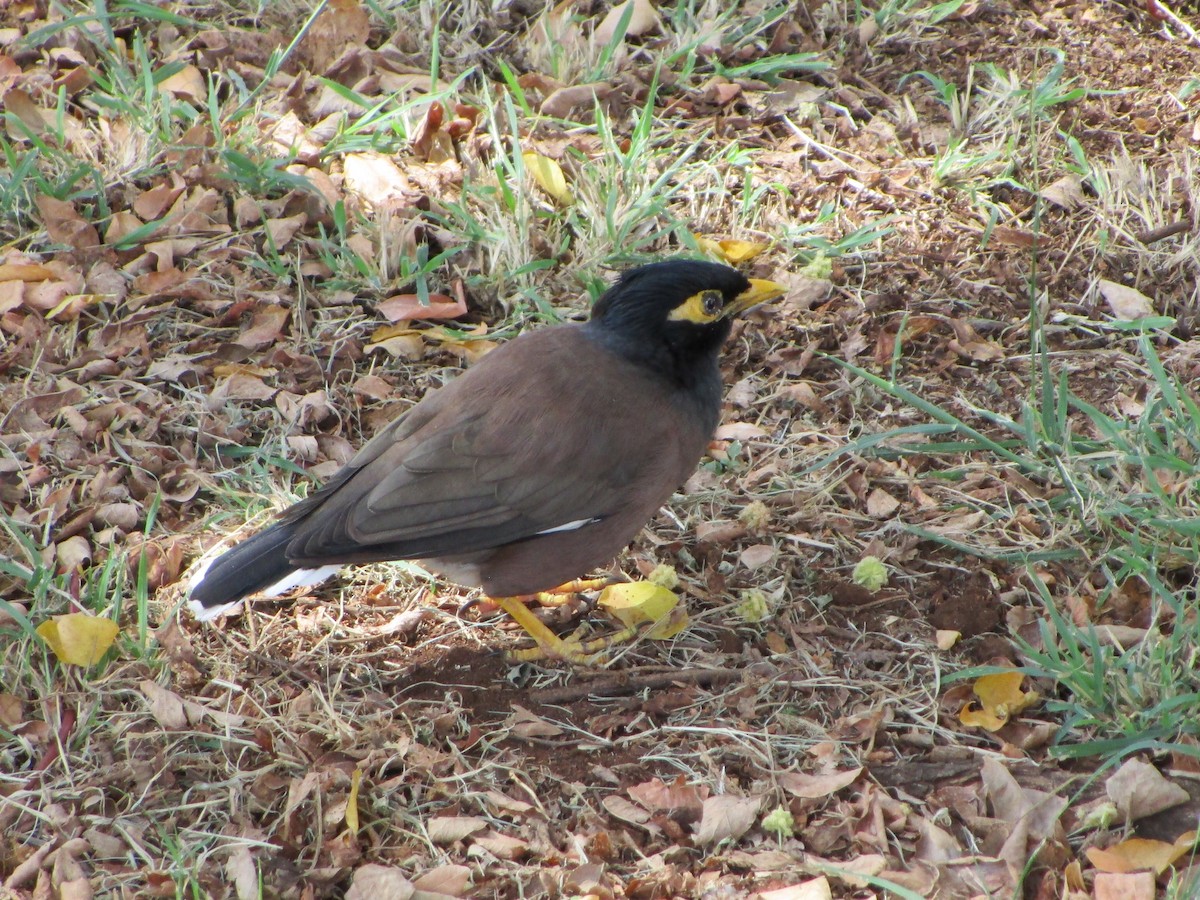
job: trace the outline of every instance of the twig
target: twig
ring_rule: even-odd
[[[563,703],[601,694],[606,695],[635,693],[640,690],[667,687],[675,684],[686,683],[707,685],[719,682],[739,680],[743,674],[740,670],[728,669],[687,669],[639,675],[636,671],[608,678],[531,692],[530,699],[543,704]]]
[[[1191,231],[1191,223],[1187,221],[1178,221],[1167,225],[1140,233],[1135,236],[1143,244],[1148,245],[1175,235]]]
[[[1200,36],[1192,27],[1182,20],[1161,0],[1147,0],[1147,7],[1151,14],[1162,18],[1166,18],[1182,31],[1196,44],[1200,46]]]

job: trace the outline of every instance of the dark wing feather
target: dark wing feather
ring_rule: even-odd
[[[429,396],[362,449],[328,487],[312,497],[287,551],[291,562],[301,565],[457,555],[498,547],[580,519],[611,516],[625,501],[627,487],[644,472],[655,472],[649,490],[671,492],[685,475],[703,446],[704,434],[689,464],[662,460],[663,448],[679,443],[670,409],[649,426],[641,412],[650,392],[667,390],[654,376],[636,369],[615,380],[630,396],[617,396],[613,377],[591,376],[628,365],[589,340],[579,328],[565,327],[536,332],[493,351],[478,365]],[[520,365],[505,364],[505,357],[519,355]]]

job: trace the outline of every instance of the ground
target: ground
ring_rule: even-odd
[[[0,281],[0,497],[6,526],[0,570],[0,876],[12,896],[417,897],[1196,897],[1197,760],[1195,598],[1200,280],[1200,15],[1154,3],[734,4],[504,4],[340,3],[315,16],[286,57],[277,57],[313,8],[62,8],[19,2],[0,11],[6,163]],[[789,286],[788,297],[739,321],[722,361],[727,393],[722,424],[700,469],[608,573],[671,582],[690,620],[670,641],[641,635],[599,669],[510,661],[521,634],[469,594],[409,567],[374,567],[206,627],[180,609],[188,566],[217,542],[261,526],[422,394],[518,331],[581,315],[601,284],[634,261],[704,251]],[[34,629],[70,611],[117,622],[117,640],[96,665],[72,665]],[[584,597],[543,613],[557,627],[614,628]],[[1024,672],[992,700],[982,674]],[[870,585],[870,557],[881,560],[885,584]]]

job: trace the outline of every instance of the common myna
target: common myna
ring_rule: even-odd
[[[276,523],[221,555],[191,580],[190,605],[200,620],[218,616],[255,592],[270,596],[326,578],[344,564],[412,559],[464,586],[480,587],[532,635],[545,655],[579,659],[582,651],[554,635],[521,601],[521,597],[553,588],[614,558],[695,469],[718,422],[722,397],[718,354],[731,329],[731,316],[784,293],[780,284],[747,278],[726,265],[677,258],[628,270],[596,302],[589,321],[534,330],[495,349],[469,370],[432,392],[386,427],[320,490],[283,512]]]

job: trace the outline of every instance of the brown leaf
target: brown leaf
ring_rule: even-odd
[[[449,135],[442,127],[445,117],[445,109],[441,101],[431,103],[427,109],[426,114],[412,142],[412,153],[420,160],[436,163],[452,158],[454,154],[453,142]]]
[[[632,6],[632,10],[625,32],[624,38],[640,36],[660,26],[660,20],[651,0],[626,0],[611,9],[595,30],[594,39],[599,46],[606,46],[611,43],[627,9]]]
[[[798,772],[784,772],[779,774],[778,783],[786,792],[803,799],[821,799],[832,795],[853,783],[857,780],[862,771],[862,766],[854,769],[815,775]]]
[[[669,785],[657,777],[641,784],[630,787],[627,792],[633,800],[652,812],[665,811],[669,812],[682,809],[692,811],[698,816],[702,810],[704,796],[708,791],[685,783],[681,775]]]
[[[1086,200],[1080,176],[1073,174],[1067,174],[1052,183],[1041,191],[1041,196],[1049,202],[1066,210],[1073,210]]]
[[[93,225],[82,218],[71,203],[57,199],[45,194],[38,194],[35,201],[47,231],[53,241],[81,250],[98,246],[100,242],[99,233]]]
[[[569,118],[579,109],[592,110],[597,101],[602,101],[610,95],[614,89],[607,81],[557,88],[548,95],[541,105],[540,112],[544,115],[556,118]]]
[[[309,221],[306,213],[301,212],[289,217],[268,219],[264,224],[273,246],[276,250],[283,248],[292,241],[297,232]]]
[[[729,422],[719,426],[713,436],[714,440],[728,440],[745,441],[765,437],[769,434],[767,430],[753,423],[741,422]]]
[[[80,571],[92,558],[92,551],[88,540],[79,534],[55,543],[55,561],[59,571],[65,572]]]
[[[150,710],[153,717],[162,727],[173,730],[181,730],[189,725],[182,697],[150,680],[143,680],[139,686],[142,692],[150,702]]]
[[[890,516],[900,507],[900,502],[881,488],[875,488],[868,496],[866,502],[866,508],[869,515],[874,518],[882,519]]]
[[[406,878],[401,869],[377,864],[366,864],[356,869],[350,886],[344,896],[346,900],[409,900],[415,892],[414,886]]]
[[[775,889],[760,892],[755,895],[759,900],[832,900],[831,888],[826,877],[822,876],[815,879]]]
[[[12,694],[0,693],[0,725],[11,730],[24,721],[23,705],[20,699]]]
[[[1127,321],[1148,317],[1154,314],[1153,301],[1137,289],[1104,279],[1100,279],[1097,286],[1116,318]]]
[[[610,815],[620,821],[639,826],[648,827],[651,817],[651,813],[645,809],[616,794],[605,796],[601,804]]]
[[[348,153],[343,161],[344,184],[347,192],[357,194],[373,206],[378,207],[388,201],[403,200],[412,190],[409,179],[391,159],[380,153]]]
[[[440,845],[451,844],[483,831],[488,827],[488,821],[482,817],[470,816],[438,816],[427,820],[426,831],[431,842]]]
[[[255,376],[243,374],[236,374],[219,383],[212,393],[211,397],[214,402],[221,402],[228,399],[260,401],[269,399],[276,394],[277,389],[266,384],[262,379]]]
[[[235,339],[235,343],[249,349],[260,349],[279,340],[282,335],[282,330],[291,316],[291,309],[280,306],[267,306],[255,312],[249,326]]]
[[[39,282],[53,279],[55,275],[53,270],[44,265],[29,263],[5,263],[0,265],[0,282],[18,281],[23,282]]]
[[[322,13],[316,18],[300,43],[300,56],[307,61],[313,72],[323,75],[346,51],[364,48],[370,33],[370,23],[369,14],[357,0],[331,0]]]
[[[206,102],[208,90],[204,76],[195,65],[187,64],[183,68],[159,82],[158,87],[159,91],[170,94],[178,99],[185,100],[198,105],[202,105]]]
[[[377,310],[391,322],[405,321],[415,319],[439,319],[456,318],[465,314],[467,310],[465,300],[453,298],[443,294],[428,294],[428,305],[421,303],[418,294],[401,294],[392,296],[378,304]]]
[[[516,737],[524,739],[557,737],[563,733],[563,729],[543,718],[536,715],[529,710],[517,704],[513,704],[514,712],[506,719],[505,724]]]
[[[1131,822],[1187,802],[1190,798],[1188,791],[1181,786],[1167,780],[1155,766],[1138,759],[1129,759],[1106,781],[1106,792],[1123,816]]]
[[[224,872],[226,880],[233,886],[237,900],[256,900],[260,896],[258,892],[258,870],[249,847],[242,845],[233,849],[225,863]]]
[[[769,544],[756,544],[745,549],[739,555],[739,560],[743,566],[752,571],[770,563],[776,557],[776,548]]]
[[[413,887],[418,891],[433,893],[455,897],[465,896],[471,885],[471,869],[462,865],[447,864],[439,866],[424,873],[413,881]]]
[[[529,848],[528,842],[522,839],[491,831],[473,837],[473,843],[491,853],[499,859],[508,860],[520,860],[528,854]]]
[[[756,822],[760,804],[760,799],[734,797],[728,794],[710,797],[704,801],[701,819],[696,828],[695,840],[698,845],[705,846],[727,840],[737,840]]]
[[[1122,873],[1102,873],[1096,875],[1094,886],[1094,900],[1154,900],[1156,893],[1155,877],[1152,872]]]
[[[161,218],[176,202],[183,192],[185,185],[176,176],[171,184],[163,183],[144,192],[133,201],[132,208],[134,213],[144,221],[155,221]]]
[[[22,89],[15,88],[5,93],[3,100],[4,109],[15,117],[23,127],[36,136],[43,134],[49,126],[53,125],[55,114],[52,110],[43,109],[34,101],[29,93]],[[6,116],[7,133],[15,140],[26,140],[26,132],[8,121]]]

